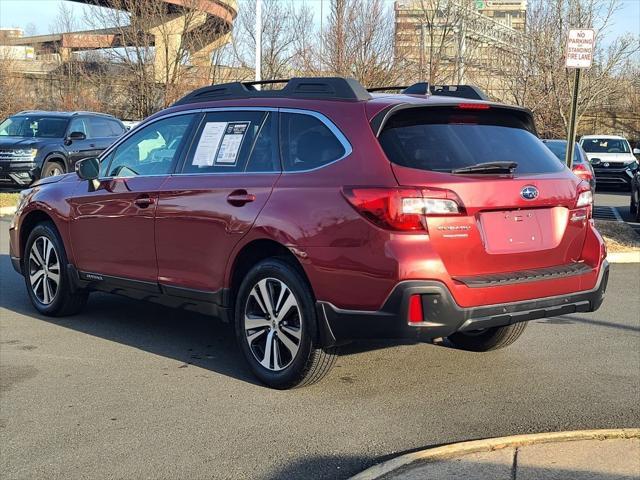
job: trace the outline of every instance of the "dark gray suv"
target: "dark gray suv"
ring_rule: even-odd
[[[23,111],[6,119],[0,123],[0,183],[18,186],[27,186],[39,178],[66,173],[73,170],[75,163],[80,159],[97,156],[115,141],[114,140],[125,132],[126,128],[121,121],[110,115],[91,112],[67,112]]]

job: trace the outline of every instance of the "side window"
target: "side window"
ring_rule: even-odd
[[[276,127],[273,113],[257,111],[224,111],[208,113],[199,127],[183,168],[182,173],[216,173],[261,172],[280,171],[276,148],[275,135]]]
[[[316,117],[306,114],[285,113],[281,115],[281,145],[284,171],[301,171],[317,168],[339,159],[346,153],[343,145],[327,126]]]
[[[188,114],[171,117],[157,121],[139,130],[116,148],[115,152],[110,155],[102,161],[109,164],[105,171],[105,176],[112,177],[120,177],[140,175],[160,175],[172,173],[181,149],[189,133],[189,128],[196,116],[195,114]]]
[[[86,125],[86,119],[80,118],[73,118],[70,123],[68,130],[68,134],[75,132],[79,132],[84,133],[87,138],[89,138],[89,133],[88,129]]]
[[[104,137],[108,137],[113,136],[111,127],[109,119],[97,117],[89,118],[89,124],[92,136],[97,138]]]
[[[125,130],[121,125],[120,123],[114,120],[108,119],[107,118],[107,123],[108,123],[111,134],[108,136],[118,136],[122,135],[125,131]]]

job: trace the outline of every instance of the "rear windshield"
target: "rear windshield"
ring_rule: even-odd
[[[380,142],[389,160],[397,164],[411,168],[441,172],[450,172],[455,169],[490,162],[517,162],[516,173],[527,174],[548,173],[560,171],[565,167],[531,130],[533,128],[528,117],[518,112],[500,111],[496,109],[471,111],[448,108],[407,109],[397,113],[389,119],[379,137]]]
[[[589,138],[582,141],[582,146],[585,151],[589,153],[630,153],[630,149],[627,141],[622,139],[598,138]]]

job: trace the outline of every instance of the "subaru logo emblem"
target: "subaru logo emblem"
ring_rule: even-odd
[[[533,200],[537,198],[539,194],[539,192],[537,188],[533,186],[529,185],[530,186],[525,186],[521,191],[521,197],[526,200]]]

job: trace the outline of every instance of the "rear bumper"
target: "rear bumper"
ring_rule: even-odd
[[[556,296],[502,304],[464,308],[457,304],[448,288],[443,283],[436,281],[401,281],[393,290],[380,311],[361,311],[340,309],[327,302],[317,302],[317,313],[323,325],[321,342],[326,346],[343,343],[359,339],[403,339],[426,340],[448,336],[456,332],[503,326],[520,322],[578,312],[588,312],[597,310],[603,301],[608,281],[609,267],[606,259],[601,266],[595,287],[591,290]],[[416,294],[421,295],[425,322],[416,324],[408,324],[409,297]]]

